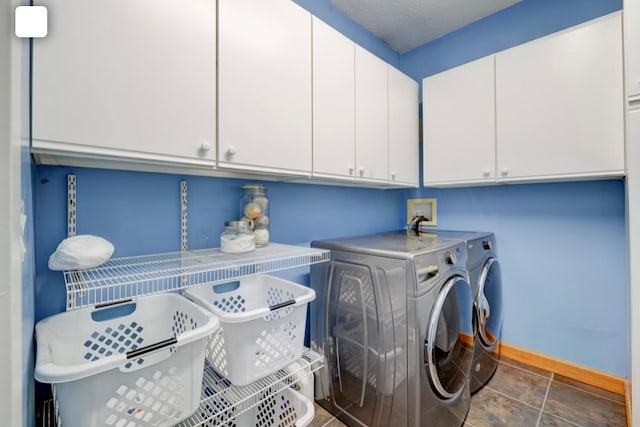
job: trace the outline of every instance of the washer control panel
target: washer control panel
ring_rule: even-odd
[[[448,274],[450,270],[457,269],[466,271],[467,255],[467,250],[465,242],[461,241],[452,244],[450,247],[433,252],[420,255],[415,258],[415,266],[417,278],[417,291],[423,288],[432,286],[435,280],[439,280],[441,276]]]
[[[457,262],[457,254],[456,256],[455,250],[447,250],[444,256],[444,260],[447,265],[455,265]]]

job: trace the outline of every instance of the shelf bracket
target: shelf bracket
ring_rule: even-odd
[[[188,251],[188,222],[187,199],[187,182],[183,180],[180,183],[181,210],[181,251]]]
[[[67,237],[74,237],[77,233],[77,205],[76,196],[77,182],[75,174],[69,174],[67,177]],[[75,295],[67,293],[67,310],[75,309]],[[79,273],[76,271],[71,272],[78,278],[80,277]],[[81,287],[80,291],[80,295],[84,295]]]
[[[180,183],[180,190],[181,212],[181,252],[183,253],[188,250],[188,212],[187,208],[188,192],[187,182],[183,180]],[[182,290],[181,294],[188,284],[188,279],[186,274],[184,274],[184,267],[181,277]]]
[[[67,177],[67,237],[72,237],[76,236],[76,176],[70,173]]]

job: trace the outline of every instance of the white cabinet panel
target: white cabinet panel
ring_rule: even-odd
[[[554,178],[622,174],[624,169],[623,108],[621,17],[617,14],[496,54],[497,160],[500,179]]]
[[[215,87],[216,29],[215,2],[208,0],[195,0],[185,3],[168,0],[141,0],[134,2],[119,0],[96,2],[81,0],[50,1],[44,0],[38,3],[49,8],[49,35],[34,42],[33,65],[33,152],[38,153],[70,153],[91,156],[198,165],[212,168],[215,164]]]
[[[313,176],[345,177],[352,180],[355,176],[355,43],[322,21],[314,17],[313,23]]]
[[[356,172],[358,179],[371,180],[388,180],[388,153],[387,149],[388,129],[387,64],[377,57],[356,44],[355,51],[355,89],[356,147]]]
[[[491,182],[495,181],[495,114],[494,57],[490,56],[455,68],[427,78],[423,79],[423,149],[424,185],[474,183]]]
[[[628,175],[626,182],[627,210],[629,243],[629,260],[636,260],[640,258],[640,108],[629,111],[628,119],[627,160]],[[630,309],[631,367],[630,378],[633,389],[631,390],[636,396],[640,395],[640,264],[636,262],[630,262]],[[633,407],[632,412],[634,416],[632,425],[640,424],[640,414],[638,400],[632,400]]]
[[[389,65],[388,70],[388,125],[389,181],[396,183],[403,183],[418,187],[419,182],[419,123],[419,87],[418,83],[398,70]]]
[[[640,100],[640,0],[624,0],[624,10],[625,22],[624,22],[627,71],[627,93],[630,98]]]
[[[247,170],[272,171],[308,175],[311,171],[312,104],[311,67],[311,14],[289,0],[219,0],[218,69],[219,166]]]

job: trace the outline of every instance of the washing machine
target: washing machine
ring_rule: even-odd
[[[470,387],[472,395],[489,381],[497,368],[499,360],[499,343],[503,321],[501,268],[498,260],[494,233],[488,232],[433,230],[422,228],[420,235],[427,236],[464,240],[467,246],[468,258],[468,273],[474,296],[474,302],[476,310],[476,330]]]
[[[473,294],[468,280],[466,245],[464,241],[433,236],[415,236],[403,231],[312,242],[311,246],[330,250],[330,262],[311,266],[311,284],[317,296],[310,306],[310,339],[312,349],[326,357],[325,368],[316,375],[316,401],[346,424],[352,426],[436,426],[449,427],[462,425],[470,404],[469,376],[473,357],[473,341],[466,338],[473,335]]]

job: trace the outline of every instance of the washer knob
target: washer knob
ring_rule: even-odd
[[[482,242],[483,249],[487,250],[491,250],[492,249],[492,245],[490,240],[487,240]]]
[[[447,251],[445,254],[444,259],[446,264],[447,263],[448,265],[452,265],[456,264],[457,260],[456,254],[451,251]]]

